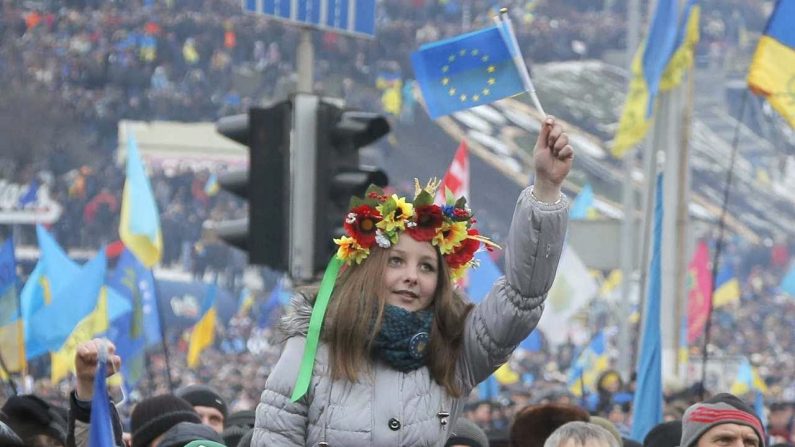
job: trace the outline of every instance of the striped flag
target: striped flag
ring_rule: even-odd
[[[462,196],[466,198],[468,203],[470,198],[470,175],[468,151],[466,140],[462,140],[448,169],[437,191],[436,203],[441,204],[445,203],[445,190],[449,190],[453,196],[458,197]]]

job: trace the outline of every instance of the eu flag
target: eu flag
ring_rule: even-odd
[[[421,88],[428,112],[433,119],[456,111],[490,103],[496,100],[523,92],[524,86],[514,58],[520,59],[516,48],[510,42],[509,30],[503,24],[490,27],[441,41],[424,45],[411,56],[417,82]]]

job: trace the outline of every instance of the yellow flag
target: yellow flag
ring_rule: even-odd
[[[79,344],[90,340],[96,335],[107,331],[108,327],[107,298],[107,294],[106,287],[102,286],[100,293],[100,297],[94,310],[90,314],[80,321],[59,351],[51,353],[51,379],[52,383],[57,383],[68,375],[69,372],[74,370],[74,364],[76,349]]]
[[[651,122],[647,115],[649,96],[648,86],[642,71],[642,56],[645,45],[641,45],[635,55],[632,65],[632,78],[630,82],[629,90],[613,144],[612,155],[617,158],[622,158],[629,150],[637,145],[647,134]]]
[[[216,313],[214,305],[205,314],[194,327],[190,336],[187,360],[188,367],[193,368],[198,365],[201,352],[208,346],[212,345],[214,340]]]
[[[671,90],[681,83],[685,73],[693,66],[694,56],[694,49],[699,40],[699,30],[700,6],[694,5],[690,11],[686,26],[686,32],[682,44],[677,48],[665,70],[660,81],[660,90],[664,91]]]

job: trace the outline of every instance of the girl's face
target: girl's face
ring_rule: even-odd
[[[407,235],[402,235],[394,246],[390,248],[387,254],[387,262],[383,277],[383,287],[386,294],[386,303],[405,309],[412,312],[427,308],[433,300],[438,280],[438,253],[429,242],[419,242]]]

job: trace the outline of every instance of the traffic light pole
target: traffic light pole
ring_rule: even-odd
[[[312,40],[312,30],[308,27],[302,27],[300,31],[300,40],[297,49],[297,70],[298,74],[297,91],[300,93],[312,93],[313,87],[313,72],[314,52]]]
[[[316,140],[318,96],[298,93],[294,97],[293,133],[290,155],[290,218],[289,271],[292,278],[300,282],[311,281],[314,275],[315,237],[314,227],[317,217],[315,213],[317,196],[316,191],[316,175],[317,161]]]

